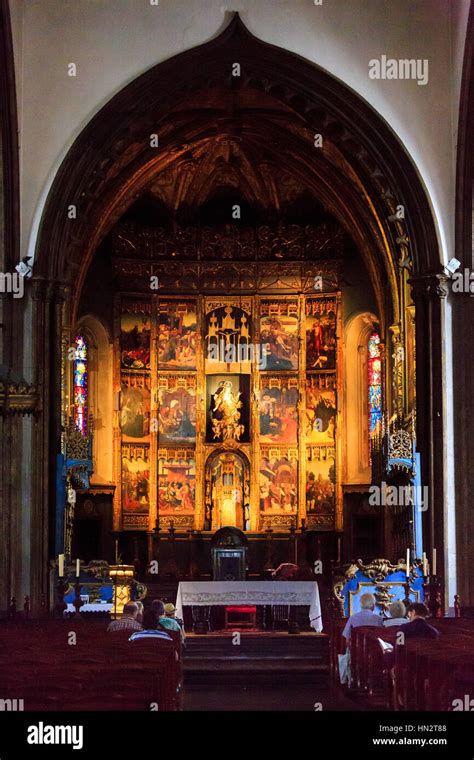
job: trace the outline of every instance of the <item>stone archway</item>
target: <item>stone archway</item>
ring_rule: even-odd
[[[175,164],[189,174],[189,190],[198,198],[205,187],[205,170],[195,182],[191,169],[220,141],[245,142],[249,163],[262,152],[316,190],[320,198],[358,245],[374,286],[383,333],[400,324],[403,309],[399,261],[410,267],[413,292],[416,304],[418,412],[417,422],[423,470],[432,495],[432,507],[426,519],[430,545],[442,552],[444,544],[444,432],[443,363],[444,286],[436,231],[429,202],[415,167],[390,128],[364,100],[327,73],[287,51],[264,43],[251,35],[236,15],[222,34],[210,42],[166,61],[146,72],[111,99],[83,130],[61,165],[50,192],[43,215],[36,250],[33,321],[35,330],[34,357],[44,414],[37,435],[37,511],[44,519],[54,491],[54,457],[60,440],[60,346],[64,325],[73,322],[86,273],[100,242],[146,184]],[[406,210],[405,219],[397,219],[394,212],[401,204]],[[250,198],[258,179],[257,173],[246,189]],[[233,64],[239,62],[239,76],[233,76]],[[75,219],[68,218],[68,206],[75,209]],[[48,550],[44,546],[41,561],[47,560]]]

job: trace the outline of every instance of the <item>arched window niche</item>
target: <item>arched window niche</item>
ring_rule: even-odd
[[[94,473],[92,478],[95,482],[108,483],[113,482],[113,414],[114,408],[113,387],[113,347],[106,328],[97,318],[88,315],[81,318],[71,332],[71,345],[73,349],[69,383],[71,404],[66,404],[68,411],[68,417],[73,419],[76,425],[83,433],[88,432],[87,423],[91,416],[93,420],[93,441],[92,452]],[[85,400],[82,413],[78,402],[77,381],[81,371],[80,364],[82,360],[86,373]],[[83,343],[77,344],[78,337],[82,339]]]
[[[349,485],[370,485],[372,477],[370,443],[374,435],[379,434],[382,421],[382,403],[383,367],[379,323],[377,317],[372,312],[363,312],[352,316],[345,329],[344,417],[345,425],[344,443],[345,447],[345,463],[344,484]],[[369,357],[369,343],[375,356]],[[380,398],[380,410],[376,407]],[[377,359],[381,362],[377,368]],[[376,371],[378,367],[378,377]]]

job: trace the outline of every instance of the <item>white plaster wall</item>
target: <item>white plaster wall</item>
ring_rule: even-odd
[[[151,0],[11,0],[20,120],[22,202],[22,253],[33,250],[45,198],[59,164],[81,129],[110,97],[145,70],[164,59],[213,38],[226,24],[223,10],[238,10],[250,31],[264,40],[286,48],[312,61],[345,82],[372,104],[392,127],[413,158],[427,188],[436,217],[444,258],[452,256],[455,161],[455,141],[462,56],[469,0],[322,0],[322,6],[311,0],[215,0],[159,0],[159,6],[151,5]],[[380,81],[368,79],[368,60],[382,56],[429,59],[429,84],[420,87],[415,81]],[[67,63],[77,63],[78,78],[67,77]]]

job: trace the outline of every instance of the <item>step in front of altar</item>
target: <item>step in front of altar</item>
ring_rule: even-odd
[[[298,635],[291,635],[287,633],[259,633],[240,631],[240,644],[232,643],[237,640],[233,631],[223,633],[210,633],[203,636],[189,634],[184,650],[183,665],[185,674],[233,672],[262,672],[283,673],[287,672],[314,673],[328,670],[328,637],[323,634],[305,633]]]

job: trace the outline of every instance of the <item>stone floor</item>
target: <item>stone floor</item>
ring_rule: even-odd
[[[316,710],[331,711],[357,711],[366,709],[355,701],[347,699],[339,690],[332,687],[326,674],[316,678],[311,678],[309,682],[296,675],[293,681],[289,673],[285,679],[277,678],[265,683],[259,678],[256,683],[252,683],[253,678],[238,679],[232,678],[230,683],[223,680],[211,683],[202,681],[185,684],[184,697],[184,710],[189,711],[307,711],[312,712]]]

